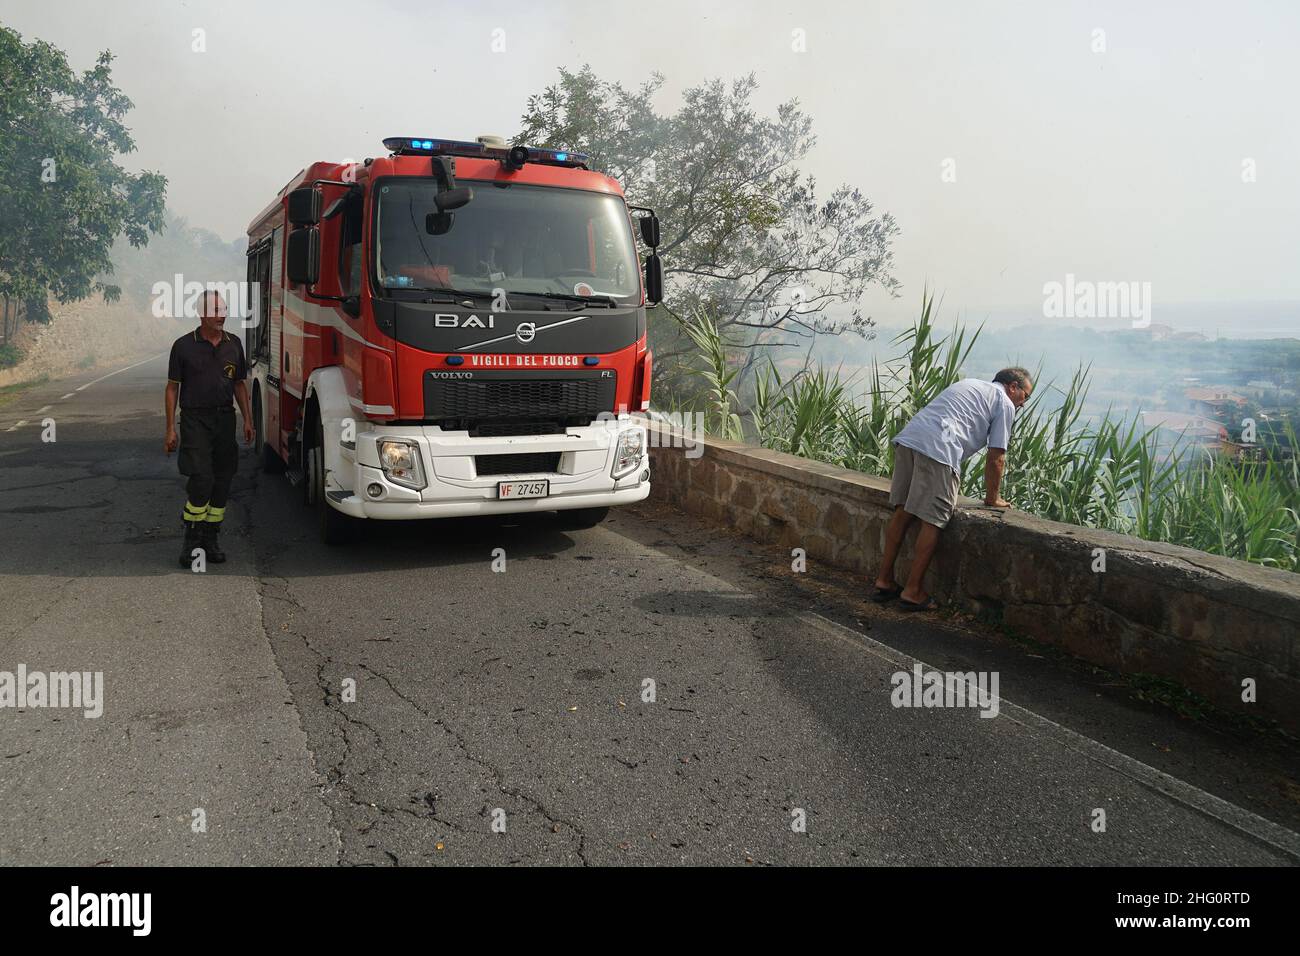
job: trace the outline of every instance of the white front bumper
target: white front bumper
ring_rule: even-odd
[[[619,433],[640,426],[629,420],[569,428],[565,434],[476,438],[463,431],[446,432],[436,426],[388,426],[359,422],[354,449],[340,444],[340,467],[326,472],[327,501],[338,510],[355,517],[394,520],[550,511],[613,506],[645,500],[649,493],[649,457],[644,451],[638,466],[616,482],[611,476]],[[416,491],[391,481],[379,466],[378,440],[399,439],[414,443],[419,450],[425,488]],[[554,472],[478,475],[477,456],[559,452],[559,462]],[[546,498],[501,500],[497,496],[499,481],[542,478],[549,482],[549,494]],[[372,495],[372,486],[379,486],[380,495]]]

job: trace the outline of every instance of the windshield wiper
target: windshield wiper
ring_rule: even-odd
[[[545,298],[552,298],[577,303],[582,306],[591,305],[602,305],[611,308],[619,307],[620,303],[610,295],[582,295],[567,293],[522,291],[516,291],[516,295]]]
[[[397,287],[390,287],[386,290],[390,292],[395,291],[417,293],[429,293],[445,296],[447,302],[454,302],[459,299],[471,299],[492,298],[493,294],[491,291],[479,290],[466,290],[449,287],[439,287],[399,286]]]

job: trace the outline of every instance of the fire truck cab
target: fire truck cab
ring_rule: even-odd
[[[265,469],[286,471],[317,512],[325,541],[347,540],[360,519],[403,519],[552,511],[571,528],[601,521],[609,507],[643,500],[649,493],[649,462],[643,413],[649,406],[651,355],[646,346],[646,309],[662,297],[658,220],[651,209],[627,206],[618,182],[589,168],[586,155],[507,144],[491,136],[472,142],[397,136],[383,141],[390,154],[355,164],[316,162],[295,176],[248,227],[249,324],[246,329],[255,427]],[[649,253],[638,260],[637,237]]]

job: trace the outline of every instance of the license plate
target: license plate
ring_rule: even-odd
[[[546,498],[549,493],[549,480],[543,480],[539,481],[511,481],[498,483],[498,498],[503,500],[510,499]]]

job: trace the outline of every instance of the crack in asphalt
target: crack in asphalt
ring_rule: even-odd
[[[27,630],[43,618],[60,604],[63,592],[72,584],[80,579],[76,577],[69,577],[56,586],[47,605],[38,612],[29,620],[5,634],[0,642],[0,650],[5,649]]]
[[[252,542],[250,523],[251,511],[245,507],[239,534],[250,546],[254,559],[253,583],[258,602],[258,618],[273,661],[292,698],[292,686],[277,655],[267,624],[267,596],[277,600],[278,595],[268,595],[266,567],[267,555]],[[295,703],[294,707],[299,731],[303,736],[306,749],[315,775],[325,780],[313,785],[330,818],[330,828],[334,835],[336,865],[342,862],[344,845],[336,811],[326,796],[327,777],[320,773],[318,756],[311,745],[311,738],[303,724],[301,711]],[[258,482],[256,475],[252,482],[255,493]]]
[[[440,716],[434,716],[413,699],[402,693],[386,675],[364,663],[358,661],[357,666],[383,681],[390,689],[394,695],[409,705],[425,718],[441,728],[455,743],[468,760],[487,771],[492,777],[499,792],[529,805],[553,826],[552,833],[558,825],[566,827],[577,833],[578,843],[575,852],[584,867],[592,865],[586,856],[586,834],[582,827],[570,820],[553,813],[542,800],[517,787],[506,785],[504,772],[490,761],[473,752],[463,736]]]
[[[260,548],[252,540],[249,509],[245,509],[245,521],[239,533],[249,542],[255,555],[256,587],[261,607],[262,629],[287,685],[291,688],[268,627],[266,598],[283,603],[292,609],[282,631],[297,637],[316,660],[315,677],[322,707],[333,716],[342,752],[340,759],[322,773],[325,783],[317,787],[329,810],[337,845],[337,861],[343,863],[347,854],[341,812],[327,797],[337,791],[351,807],[384,815],[404,814],[421,821],[432,821],[460,833],[469,832],[466,827],[438,815],[432,791],[423,795],[428,813],[365,798],[349,778],[346,767],[356,748],[347,728],[361,728],[370,735],[382,759],[394,770],[402,770],[401,764],[389,755],[382,732],[338,705],[337,696],[325,672],[336,661],[316,647],[304,631],[292,625],[296,616],[309,617],[310,611],[293,595],[290,579],[270,571],[275,560],[291,549],[287,544],[278,549]],[[504,771],[472,750],[465,737],[440,716],[435,716],[399,689],[386,674],[358,660],[356,666],[384,683],[394,696],[444,731],[468,761],[487,772],[499,792],[529,807],[549,823],[554,834],[563,826],[577,835],[576,855],[584,867],[591,865],[586,855],[586,833],[579,824],[552,811],[543,801],[519,787],[508,785]],[[299,724],[308,740],[308,750],[314,767],[320,768],[320,758],[313,748],[299,712]],[[255,495],[261,475],[254,473],[249,492]],[[398,865],[398,859],[387,850],[382,851]],[[368,833],[370,826],[358,832]]]
[[[407,807],[391,805],[379,799],[362,794],[349,777],[347,765],[357,751],[348,727],[361,728],[369,734],[380,756],[390,768],[400,771],[403,766],[389,754],[383,734],[368,722],[340,707],[336,692],[326,673],[328,666],[338,663],[314,646],[307,634],[292,625],[292,613],[282,633],[291,634],[301,640],[305,649],[317,660],[316,679],[323,708],[333,716],[342,750],[341,756],[324,774],[327,784],[321,792],[323,797],[335,792],[340,793],[352,807],[367,812],[373,810],[384,816],[403,814],[421,822],[431,820],[457,832],[468,832],[467,828],[438,814],[429,792],[423,798],[430,811],[422,812]],[[292,595],[288,579],[281,576],[262,573],[263,584],[267,586],[266,595],[305,615],[310,612]],[[339,862],[345,862],[346,846],[342,844],[342,830],[338,823],[338,813],[331,806],[331,816],[336,820],[335,829],[341,842]],[[357,831],[364,835],[373,827],[372,823]],[[389,850],[381,850],[399,865],[396,857]],[[315,751],[311,750],[314,762],[320,763]],[[362,669],[371,670],[363,664],[358,664]]]

